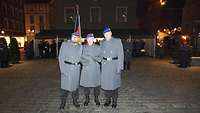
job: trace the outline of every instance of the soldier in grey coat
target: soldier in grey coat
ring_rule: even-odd
[[[111,98],[112,100],[112,107],[114,108],[118,107],[117,106],[118,90],[121,85],[121,70],[123,70],[124,56],[122,43],[120,39],[115,39],[117,38],[112,37],[112,33],[110,28],[109,27],[105,27],[103,32],[105,39],[100,44],[100,45],[102,52],[102,58],[103,58],[102,62],[102,66],[101,83],[101,87],[105,92],[106,101],[104,105],[105,106],[109,106],[111,103]]]
[[[80,81],[80,85],[83,86],[85,97],[85,99],[84,106],[88,106],[88,105],[90,101],[89,94],[90,96],[90,89],[93,89],[94,91],[94,100],[97,106],[98,105],[99,107],[100,103],[98,96],[100,95],[100,64],[101,60],[100,55],[101,54],[100,47],[97,45],[93,44],[94,39],[94,35],[91,33],[87,35],[87,44],[83,47],[82,60],[81,62],[83,66],[82,69],[81,77]]]
[[[80,63],[82,52],[82,46],[78,44],[77,43],[79,37],[79,33],[75,32],[72,35],[71,40],[67,42],[65,41],[62,43],[59,54],[59,62],[61,77],[61,102],[60,109],[63,110],[65,106],[67,97],[70,92],[72,92],[73,103],[75,107],[80,107],[80,106],[77,100],[78,100],[78,92],[80,76],[80,70],[81,66]]]

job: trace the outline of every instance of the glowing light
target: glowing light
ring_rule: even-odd
[[[176,29],[178,28],[174,28],[174,31],[178,30]]]
[[[139,51],[144,52],[145,52],[145,49],[142,49]]]
[[[187,36],[183,35],[182,38],[183,40],[187,40]]]
[[[5,30],[4,32],[2,29],[1,34],[5,34]]]
[[[163,6],[166,4],[167,0],[160,0],[160,4]]]
[[[177,31],[181,31],[181,27],[179,27],[178,26]]]

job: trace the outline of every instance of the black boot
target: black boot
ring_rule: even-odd
[[[109,98],[107,98],[105,103],[104,104],[105,107],[109,106],[111,103],[111,99]]]
[[[84,103],[84,106],[88,106],[90,98],[89,100],[89,96],[86,96],[86,99]]]
[[[73,99],[73,105],[78,108],[80,107],[80,105],[76,99]]]
[[[64,108],[66,104],[66,100],[64,99],[61,100],[61,104],[59,108],[60,109],[64,109]]]
[[[97,106],[100,106],[100,102],[98,96],[97,97],[96,95],[94,100]]]
[[[116,108],[117,106],[117,98],[112,98],[112,108]]]
[[[112,108],[116,108],[117,107],[117,103],[113,103],[112,106]]]

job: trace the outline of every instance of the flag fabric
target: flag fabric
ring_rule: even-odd
[[[79,7],[77,4],[76,9],[76,16],[75,25],[74,32],[78,32],[80,34],[78,40],[77,44],[78,42],[80,45],[81,41],[81,37],[82,39],[81,34],[81,29],[80,16],[79,11]]]

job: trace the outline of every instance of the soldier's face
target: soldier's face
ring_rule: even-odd
[[[71,39],[72,42],[77,42],[78,38],[78,37],[73,35]]]
[[[87,38],[88,45],[92,45],[93,43],[93,38]]]
[[[107,32],[103,34],[105,35],[104,36],[106,40],[110,40],[112,37],[112,32]]]

